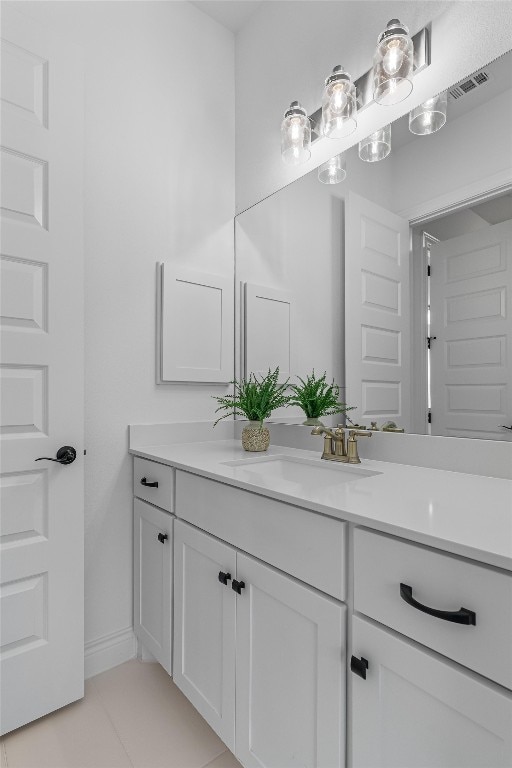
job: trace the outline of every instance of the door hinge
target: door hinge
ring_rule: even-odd
[[[427,268],[427,276],[430,277],[431,275],[431,265],[428,265]]]
[[[430,425],[432,422],[432,411],[428,410],[427,420]]]

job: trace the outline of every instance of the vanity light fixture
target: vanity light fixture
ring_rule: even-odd
[[[378,42],[374,57],[373,76],[373,95],[375,102],[384,105],[391,105],[401,102],[412,92],[413,61],[414,55],[413,43],[407,27],[397,19],[393,19],[388,22],[386,29],[378,36]]]
[[[330,158],[327,162],[318,167],[318,180],[325,184],[335,184],[339,183],[345,179],[347,174],[346,169],[346,160],[343,153]]]
[[[359,143],[359,155],[360,159],[366,162],[377,162],[387,157],[391,151],[391,124],[390,124],[371,134]]]
[[[349,74],[345,71],[341,65],[336,65],[331,74],[326,80],[322,98],[322,134],[333,139],[343,138],[354,132],[357,126],[356,113],[357,115],[356,89]]]
[[[283,162],[289,165],[297,165],[308,161],[311,156],[311,125],[306,111],[298,101],[293,101],[290,105],[289,109],[285,112],[281,127],[281,154]]]
[[[428,100],[414,109],[409,114],[409,130],[416,135],[428,135],[436,132],[442,128],[446,122],[447,116],[447,90]]]

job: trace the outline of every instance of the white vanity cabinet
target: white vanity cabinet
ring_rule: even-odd
[[[135,457],[134,464],[134,513],[133,524],[134,546],[134,631],[140,643],[168,672],[172,674],[173,567],[173,516],[170,512],[173,507],[173,471],[170,467]],[[160,508],[142,499],[149,499],[166,507]]]
[[[345,761],[345,717],[346,621],[344,605],[178,519],[175,525],[175,601],[174,680],[246,768],[293,768],[300,766],[320,768],[342,768]],[[194,504],[194,493],[187,482],[187,504]],[[181,509],[178,492],[177,513]]]
[[[354,532],[354,609],[369,618],[354,616],[352,623],[351,703],[352,723],[352,767],[357,768],[508,768],[512,765],[512,692],[512,647],[511,643],[512,611],[512,574],[368,530],[356,528]]]

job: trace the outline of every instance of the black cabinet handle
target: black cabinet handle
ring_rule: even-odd
[[[412,591],[412,587],[402,583],[400,585],[400,595],[403,600],[410,605],[418,610],[443,620],[466,625],[476,625],[476,613],[468,609],[462,607],[457,611],[444,611],[431,608],[420,603],[413,598]]]
[[[56,458],[44,457],[39,457],[34,461],[47,460],[59,463],[63,465],[68,465],[74,462],[76,458],[76,450],[71,446],[64,446],[59,448],[56,454]]]
[[[220,571],[218,575],[218,581],[223,584],[227,586],[228,580],[232,578],[230,573]]]
[[[158,488],[158,482],[156,481],[152,482],[148,482],[145,476],[140,481],[141,485],[148,487],[153,487]]]
[[[245,583],[242,581],[233,580],[232,583],[232,589],[240,595],[243,588],[245,588]]]
[[[350,665],[351,671],[358,675],[363,679],[366,680],[366,673],[369,666],[368,662],[365,658],[361,657],[360,659],[352,655]]]
[[[168,538],[168,535],[163,533],[158,533],[158,537],[157,535],[158,540],[160,543],[164,543]]]
[[[508,429],[508,430],[512,430],[512,426],[501,425],[501,428]]]

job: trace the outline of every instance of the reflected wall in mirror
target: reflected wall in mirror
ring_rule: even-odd
[[[512,56],[510,52],[449,91],[447,122],[439,132],[420,137],[409,132],[408,115],[392,125],[392,152],[386,159],[371,164],[360,160],[355,146],[346,153],[347,176],[341,184],[320,184],[316,170],[239,215],[236,220],[236,279],[239,286],[236,331],[237,373],[242,376],[279,365],[293,376],[325,371],[344,387],[344,400],[357,409],[350,414],[355,421],[368,427],[392,421],[407,432],[512,441],[512,239]],[[253,309],[255,295],[260,298],[259,308],[268,322],[258,321]],[[279,415],[301,422],[300,413],[289,411]]]

